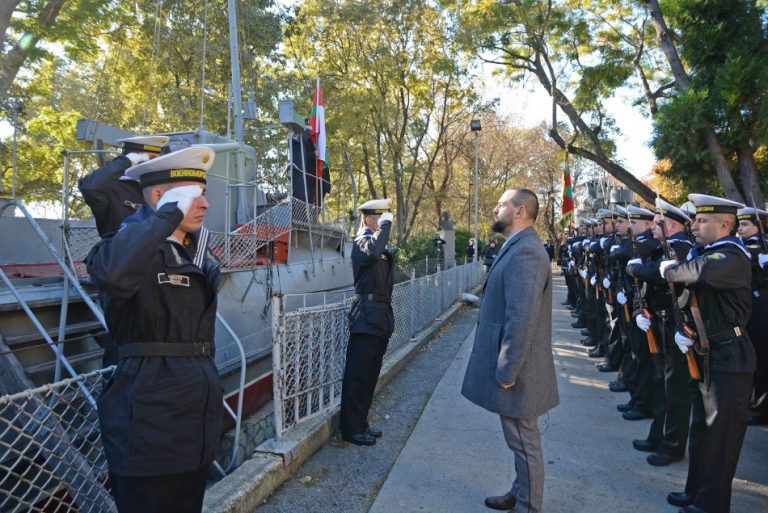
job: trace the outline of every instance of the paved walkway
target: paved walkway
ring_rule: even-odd
[[[628,395],[608,392],[607,382],[616,375],[598,373],[578,342],[580,334],[571,327],[570,313],[559,305],[565,298],[564,281],[558,277],[555,281],[553,336],[561,404],[541,419],[544,455],[547,462],[544,512],[549,513],[594,513],[628,511],[641,513],[678,511],[664,501],[668,491],[682,490],[687,471],[687,460],[662,468],[652,467],[645,462],[645,454],[632,449],[631,440],[646,437],[649,421],[630,422],[622,419],[614,406],[628,400]],[[471,333],[435,390],[369,512],[374,513],[453,512],[457,513],[490,512],[483,504],[484,496],[507,492],[514,475],[511,453],[504,442],[498,417],[475,406],[460,395],[460,387],[474,337]],[[731,513],[768,512],[768,427],[749,427],[735,483]]]

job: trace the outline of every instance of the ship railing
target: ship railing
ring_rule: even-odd
[[[0,396],[0,511],[42,511],[115,512],[116,508],[109,492],[107,463],[102,446],[96,410],[90,399],[99,393],[114,372],[114,366],[11,395]]]
[[[279,295],[273,299],[273,379],[275,439],[271,441],[273,450],[278,453],[290,451],[283,440],[285,433],[299,424],[319,415],[327,414],[339,405],[348,334],[347,316],[353,299],[352,294],[334,303],[323,302],[318,295]],[[392,304],[395,321],[395,330],[390,340],[385,358],[389,358],[396,351],[411,341],[413,337],[453,304],[462,294],[478,285],[484,277],[482,262],[470,262],[443,270],[438,265],[435,273],[417,277],[416,268],[429,265],[425,262],[415,265],[411,270],[411,278],[396,284],[393,291]]]
[[[7,206],[14,206],[19,209],[41,240],[46,246],[63,273],[63,287],[58,336],[58,343],[54,342],[45,328],[3,270],[0,268],[0,278],[14,296],[46,343],[51,349],[56,357],[54,380],[58,381],[61,377],[62,368],[63,366],[72,378],[78,375],[65,355],[62,343],[65,339],[70,290],[74,289],[102,326],[107,331],[107,326],[101,309],[95,304],[90,295],[85,291],[78,278],[68,264],[67,260],[71,261],[70,257],[62,258],[52,242],[21,201],[14,199],[9,199],[0,210],[0,217]],[[89,396],[89,400],[95,404],[93,398]]]
[[[286,260],[292,231],[302,231],[311,232],[314,236],[311,240],[321,248],[329,239],[340,243],[344,238],[344,229],[340,225],[320,222],[321,208],[293,198],[287,198],[281,202],[271,206],[252,220],[229,232],[210,231],[209,246],[214,255],[218,258],[224,271],[249,270],[281,259]],[[276,246],[282,246],[283,253]]]

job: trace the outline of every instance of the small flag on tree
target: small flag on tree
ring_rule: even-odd
[[[310,138],[315,145],[317,157],[316,166],[316,175],[319,179],[323,179],[323,169],[326,158],[326,141],[325,118],[323,99],[319,78],[318,78],[314,96],[310,124]]]
[[[568,154],[566,151],[565,160],[562,166],[563,167],[562,184],[562,203],[560,224],[561,228],[564,228],[571,223],[574,210],[574,205],[571,179],[569,166],[568,163]]]

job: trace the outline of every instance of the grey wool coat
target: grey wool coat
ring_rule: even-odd
[[[500,251],[489,271],[479,311],[473,350],[466,370],[461,394],[482,408],[498,414],[515,418],[530,418],[540,416],[557,405],[559,401],[551,340],[552,295],[551,269],[547,253],[534,229],[529,227],[514,235]],[[505,391],[499,383],[515,384]]]

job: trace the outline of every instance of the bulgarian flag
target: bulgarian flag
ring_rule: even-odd
[[[326,141],[325,116],[322,92],[320,86],[320,81],[318,77],[314,96],[310,122],[310,138],[315,145],[317,158],[316,165],[316,175],[318,179],[323,179],[323,167],[326,160]]]
[[[571,179],[569,166],[568,165],[568,153],[566,152],[564,163],[562,165],[563,170],[562,179],[562,206],[560,224],[561,228],[565,228],[565,226],[571,223],[574,210],[574,205]]]

